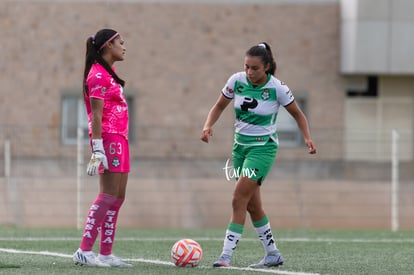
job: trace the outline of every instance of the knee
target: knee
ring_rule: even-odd
[[[234,195],[233,193],[232,204],[232,208],[235,210],[242,210],[246,211],[247,206],[248,202],[248,200],[244,197],[236,193]]]

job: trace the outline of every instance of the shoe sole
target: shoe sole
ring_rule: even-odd
[[[215,263],[214,262],[213,267],[229,267],[230,265],[226,263]]]
[[[260,265],[262,266],[253,265],[249,266],[249,268],[256,269],[261,268],[265,268],[278,267],[283,265],[283,263],[284,262],[272,265]]]
[[[110,265],[110,267],[121,268],[129,268],[133,267],[133,265],[121,264],[119,265]]]
[[[82,266],[87,264],[83,263],[80,259],[74,257],[73,260],[74,264],[77,265]]]
[[[77,255],[73,257],[73,262],[74,260],[75,265],[84,266],[84,265],[87,266],[91,266],[87,264],[78,257],[78,253]],[[79,254],[83,257],[84,257],[83,254]],[[86,256],[85,259],[86,261]]]
[[[123,268],[130,268],[134,266],[131,264],[127,264],[129,263],[122,262],[118,264],[114,264],[113,262],[113,264],[103,261],[105,260],[100,259],[100,262],[108,264],[110,267]]]
[[[92,267],[111,267],[110,265],[106,266],[106,265],[99,266],[101,265],[92,265],[86,264],[80,261],[75,261],[74,259],[74,264],[83,267],[81,266]]]
[[[265,265],[265,267],[277,267],[283,265],[284,262],[280,262],[282,263],[278,263],[274,265]]]
[[[74,264],[80,266],[88,266],[88,265],[78,261],[74,261]]]

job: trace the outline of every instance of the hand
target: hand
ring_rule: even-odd
[[[102,139],[93,139],[92,142],[92,146],[93,152],[89,164],[88,162],[87,170],[87,174],[91,176],[98,174],[101,164],[103,165],[104,169],[108,169],[108,163],[103,146],[103,142]]]
[[[309,140],[305,141],[306,144],[307,145],[309,154],[316,154],[316,147],[312,140]]]
[[[209,139],[213,134],[212,135],[213,131],[211,128],[206,128],[202,130],[201,138],[200,139],[205,142],[208,143]]]
[[[87,167],[87,174],[91,176],[97,175],[99,171],[99,168],[101,164],[104,166],[104,169],[108,169],[108,162],[106,157],[104,153],[100,152],[96,152],[92,154],[91,158]]]

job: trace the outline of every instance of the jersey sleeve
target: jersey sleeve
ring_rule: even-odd
[[[225,85],[222,90],[222,95],[229,99],[233,99],[234,97],[234,89],[237,78],[238,80],[239,75],[236,73],[237,74],[233,74],[227,81]]]
[[[283,107],[284,105],[284,107],[288,105],[294,101],[294,97],[291,91],[287,85],[280,81],[279,82],[276,89],[277,93],[278,100]]]
[[[89,91],[89,97],[92,98],[104,99],[105,95],[105,93],[109,87],[109,83],[106,78],[104,73],[100,72],[95,73],[89,77],[87,83]]]

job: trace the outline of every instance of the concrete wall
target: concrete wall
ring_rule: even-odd
[[[321,181],[307,183],[291,180],[269,180],[263,188],[262,198],[263,204],[274,228],[390,229],[391,225],[391,191],[389,182]],[[234,183],[221,178],[147,179],[133,178],[129,183],[127,199],[120,215],[119,225],[123,227],[158,228],[221,228],[227,226],[231,213],[231,196]],[[63,178],[57,179],[51,184],[39,178],[31,181],[24,179],[14,179],[12,184],[18,185],[16,201],[11,201],[6,198],[8,191],[4,179],[0,180],[0,190],[3,197],[0,204],[0,224],[15,224],[26,227],[76,227],[78,222],[77,213],[76,184],[73,179]],[[411,210],[414,206],[414,192],[412,184],[404,183],[400,187],[399,222],[400,229],[414,229],[414,224]],[[80,223],[83,227],[87,211],[97,192],[97,181],[90,178],[85,180],[81,193],[82,203],[80,207],[81,214]],[[250,227],[250,219],[245,224]]]
[[[0,111],[0,122],[5,132],[0,138],[10,138],[19,144],[12,144],[12,150],[16,156],[46,157],[75,156],[75,146],[60,144],[61,98],[64,91],[72,90],[80,95],[84,58],[85,40],[100,28],[109,27],[119,30],[126,42],[127,53],[125,62],[116,64],[119,74],[127,81],[126,90],[134,99],[135,114],[133,131],[137,141],[132,145],[132,157],[188,157],[215,158],[227,155],[227,148],[231,148],[233,116],[229,108],[216,126],[217,130],[211,146],[200,146],[199,135],[207,113],[217,98],[226,80],[232,73],[242,70],[245,50],[261,41],[267,41],[272,45],[278,68],[277,75],[295,91],[308,98],[308,117],[317,138],[317,129],[341,129],[343,125],[344,99],[342,79],[338,74],[339,62],[339,5],[336,1],[294,2],[278,1],[274,4],[184,3],[144,3],[137,1],[0,1],[0,34],[4,39],[4,48],[0,53],[0,74],[2,107]],[[337,159],[342,156],[341,136],[333,130],[330,134],[336,142],[317,139],[321,158]],[[288,149],[286,156],[303,154],[304,148]]]
[[[0,1],[0,34],[3,39],[3,49],[0,53],[0,127],[0,145],[8,138],[11,143],[12,164],[10,181],[4,178],[5,171],[4,159],[0,158],[0,195],[0,224],[15,223],[27,226],[76,226],[76,146],[60,144],[61,98],[68,89],[80,95],[86,38],[101,28],[108,27],[118,30],[126,40],[127,54],[125,62],[116,64],[119,74],[127,81],[126,92],[134,98],[133,134],[137,139],[130,145],[133,162],[127,201],[120,220],[123,226],[158,227],[221,227],[228,222],[232,186],[219,173],[231,152],[233,116],[230,107],[217,124],[213,140],[208,145],[199,142],[199,135],[206,115],[227,79],[233,72],[242,70],[244,53],[251,46],[264,40],[271,44],[278,64],[278,77],[286,82],[294,92],[308,98],[307,113],[319,151],[316,156],[307,156],[305,147],[280,148],[274,175],[270,175],[264,190],[265,206],[275,227],[314,227],[387,228],[389,219],[389,164],[385,162],[344,162],[349,144],[345,142],[345,80],[340,74],[340,5],[338,1],[277,1],[265,4],[257,1],[233,4],[202,1],[195,3],[157,3],[153,1],[47,1]],[[414,228],[408,209],[412,209],[412,163],[405,163],[401,170],[402,181],[407,184],[402,187],[402,228]],[[97,191],[97,178],[83,178],[81,214],[85,213]],[[386,94],[393,92],[395,86],[388,84],[399,79],[385,79]],[[197,160],[219,160],[219,165],[205,166]],[[85,145],[83,162],[89,159],[89,151]],[[0,154],[4,154],[4,147],[0,146]]]
[[[276,161],[275,166],[262,187],[263,205],[275,228],[308,228],[391,229],[391,190],[390,165],[360,165],[341,167],[330,162],[324,163],[324,173],[313,174],[319,164],[308,160],[304,161],[282,162]],[[176,160],[158,160],[133,162],[128,184],[127,197],[119,222],[121,227],[160,228],[224,228],[228,222],[231,214],[231,199],[235,180],[227,180],[224,172],[225,159],[216,161]],[[98,193],[98,177],[82,176],[78,182],[74,162],[56,162],[52,166],[47,160],[28,166],[25,162],[11,164],[14,170],[25,170],[23,175],[17,176],[13,172],[9,178],[0,177],[0,224],[12,224],[28,227],[75,227],[79,224],[83,227],[88,208]],[[399,197],[399,221],[401,229],[414,229],[412,209],[414,205],[414,187],[412,183],[413,173],[412,166],[401,166]],[[60,172],[59,167],[65,167],[65,173]],[[246,220],[246,225],[250,226],[250,221]],[[403,174],[409,170],[412,174]]]

